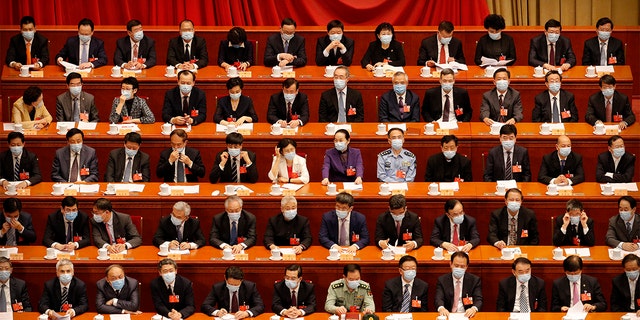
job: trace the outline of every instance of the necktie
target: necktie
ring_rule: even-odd
[[[109,244],[113,244],[115,243],[114,238],[109,225],[105,223],[105,227],[109,240]]]
[[[237,183],[241,182],[240,177],[238,173],[239,159],[237,158],[231,158],[231,182],[235,182]]]
[[[138,45],[136,42],[133,46],[133,54],[132,52],[133,57],[132,61],[137,61],[138,55]]]
[[[232,245],[236,245],[237,243],[237,222],[235,221],[233,221],[231,226],[230,239],[229,244]]]
[[[128,157],[126,161],[126,164],[123,178],[123,182],[130,182],[133,180],[131,179],[132,167],[133,159],[130,157]]]
[[[81,64],[84,63],[88,62],[88,52],[87,48],[88,44],[86,42],[82,44],[81,60],[80,61]]]
[[[16,237],[15,230],[17,229],[11,228],[7,231],[6,236],[6,245],[9,246],[15,246],[17,245],[16,241]],[[0,303],[1,305],[1,301]]]
[[[78,122],[80,121],[79,112],[78,98],[73,98],[73,107],[72,111],[73,115],[73,120],[74,122]]]
[[[292,106],[291,102],[287,102],[287,122],[291,121],[292,119]]]
[[[342,219],[339,220],[341,220],[340,231],[340,238],[339,245],[342,246],[349,246],[348,233],[346,226],[346,218]]]
[[[297,299],[295,291],[291,291],[291,305],[292,307],[296,307],[296,309],[298,305],[297,303]]]
[[[559,112],[557,104],[557,97],[553,97],[552,112],[552,122],[554,123],[558,123],[562,122],[560,120]]]
[[[190,61],[191,55],[190,56],[189,44],[186,44],[185,46],[184,59],[185,63],[187,61]]]
[[[505,165],[505,180],[511,180],[512,178],[512,166],[511,155],[511,151],[507,151],[507,157]]]
[[[183,240],[183,233],[181,229],[182,224],[177,226],[176,225],[177,238],[178,242],[182,242]]]
[[[14,181],[20,181],[20,157],[14,157]]]
[[[461,286],[461,282],[460,280],[456,280],[456,284],[454,292],[454,297],[453,304],[451,310],[453,312],[457,312],[458,310],[458,306],[461,296],[461,290],[462,292]]]
[[[184,163],[178,160],[176,161],[177,169],[177,173],[176,182],[185,182],[185,170]]]
[[[402,117],[402,116],[404,112],[404,105],[403,98],[404,97],[400,96],[398,101],[399,113],[401,117]]]
[[[443,113],[442,121],[444,122],[448,122],[449,121],[450,113],[450,104],[449,95],[447,94],[445,94],[445,99]]]
[[[238,311],[239,307],[237,293],[237,291],[234,291],[232,296],[231,307],[231,314],[235,314]]]
[[[170,293],[171,295],[175,295],[174,290],[173,292],[173,288],[170,284],[169,286],[168,284],[167,289]]]
[[[32,60],[31,51],[31,47],[32,43],[31,42],[27,42],[26,45],[26,64],[31,64]]]
[[[607,65],[607,57],[606,46],[606,42],[601,42],[600,45],[600,65],[605,66]]]
[[[79,166],[78,161],[79,155],[78,153],[74,153],[74,159],[72,165],[70,174],[69,178],[69,182],[76,182],[77,180],[78,175],[79,171]]]
[[[72,241],[73,237],[73,226],[71,221],[68,221],[67,224],[66,242],[66,243],[70,243]]]
[[[606,122],[612,122],[612,108],[611,99],[606,99],[605,114],[606,112]]]
[[[116,293],[116,297],[118,297],[120,293],[121,290],[116,290],[115,293]]]
[[[401,228],[401,223],[399,220],[397,223],[396,221],[396,225],[397,237],[398,235],[397,239],[400,239],[401,231],[400,226]]]
[[[338,116],[338,122],[346,122],[346,114],[344,98],[344,91],[340,91],[339,95]]]
[[[409,290],[410,284],[405,284],[404,286],[404,290],[403,295],[401,308],[399,312],[406,313],[410,312],[411,301],[410,292]]]
[[[0,312],[5,312],[7,311],[6,307],[7,301],[5,293],[6,284],[2,284],[0,287],[1,292],[0,293]]]
[[[441,44],[440,48],[439,61],[440,64],[446,64],[447,62],[445,50],[445,46]]]
[[[566,162],[566,160],[560,160],[560,164],[561,174],[564,174],[564,170]]]
[[[520,313],[530,313],[529,308],[527,296],[526,287],[524,284],[521,284],[520,299],[519,298],[520,308]]]
[[[500,94],[499,97],[499,108],[500,114],[498,118],[499,123],[500,122],[504,122],[504,117],[501,113],[501,111],[503,108],[504,98],[504,94]]]
[[[284,53],[288,53],[289,46],[289,42],[287,39],[284,44]]]
[[[572,302],[572,306],[579,302],[580,300],[579,293],[578,282],[574,282],[573,285],[573,293]]]
[[[626,229],[629,236],[631,236],[631,230],[632,232],[631,224],[630,222],[626,222]]]
[[[188,96],[183,96],[183,114],[190,115],[189,98]]]
[[[509,227],[509,233],[508,244],[506,245],[515,245],[516,243],[517,235],[516,237],[517,222],[515,218],[513,217],[511,217]]]
[[[61,307],[60,311],[66,311],[61,308],[65,307],[63,306],[68,303],[68,287],[63,287],[61,297]]]
[[[554,43],[550,44],[550,49],[548,63],[549,64],[553,66],[555,66],[555,56]]]
[[[456,246],[460,245],[459,244],[459,237],[458,228],[458,224],[454,224],[454,228],[452,238],[452,243]]]

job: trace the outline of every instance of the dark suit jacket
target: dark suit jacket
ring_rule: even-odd
[[[608,151],[598,154],[598,159],[596,173],[596,181],[602,183],[616,183],[629,182],[633,181],[636,156],[627,152],[622,156],[616,169],[612,154]],[[609,172],[613,173],[613,179],[604,175]]]
[[[220,65],[224,62],[233,65],[234,62],[249,62],[250,65],[254,65],[254,54],[255,50],[252,41],[244,41],[244,47],[238,48],[234,48],[229,46],[229,40],[221,40],[219,45],[218,58],[217,64]]]
[[[287,113],[286,101],[285,101],[283,92],[281,90],[280,92],[272,95],[268,104],[267,117],[267,121],[271,124],[275,123],[279,120],[285,120],[289,122],[292,120]],[[298,119],[301,120],[303,125],[307,124],[309,121],[309,105],[307,95],[301,92],[299,92],[296,96],[292,104],[291,111],[292,115],[298,115]]]
[[[319,122],[338,122],[339,104],[337,92],[335,88],[332,88],[322,93],[319,106]],[[345,113],[347,122],[364,122],[364,106],[362,96],[358,90],[350,88],[346,88],[345,105]],[[354,115],[349,115],[348,112],[350,108],[354,108],[356,112]]]
[[[208,295],[205,299],[201,307],[201,311],[208,316],[211,316],[215,310],[218,310],[223,308],[229,312],[231,311],[230,293],[226,286],[226,281],[221,281],[213,285]],[[264,312],[264,303],[258,291],[255,283],[247,280],[243,280],[238,291],[238,305],[241,306],[246,305],[254,318]]]
[[[450,311],[453,303],[454,289],[452,273],[448,273],[438,277],[435,301],[435,306],[436,310],[441,306]],[[481,279],[477,276],[470,273],[466,272],[462,282],[462,291],[461,293],[462,297],[471,297],[473,301],[473,305],[464,305],[465,310],[473,306],[474,306],[480,311],[482,307],[483,300],[481,284]]]
[[[515,304],[516,290],[520,290],[520,283],[517,281],[515,276],[511,276],[500,280],[499,285],[498,297],[496,301],[496,311],[501,312],[512,312]],[[545,281],[538,277],[532,275],[527,285],[528,289],[529,307],[531,312],[547,312],[547,298],[545,290]]]
[[[186,147],[184,152],[193,162],[191,169],[185,165],[185,176],[186,182],[198,182],[198,177],[202,178],[205,174],[205,167],[202,161],[199,150],[190,147]],[[173,182],[175,174],[175,167],[179,161],[178,159],[173,165],[169,163],[169,158],[174,149],[168,148],[161,152],[159,161],[156,172],[157,176],[167,182]],[[192,173],[188,173],[189,170]]]
[[[104,277],[96,282],[97,287],[96,306],[98,313],[109,314],[120,314],[122,310],[133,311],[139,310],[139,289],[138,291],[139,284],[138,280],[127,276],[125,279],[124,287],[120,291],[118,295],[109,282],[108,283]],[[116,305],[106,305],[106,302],[116,297],[118,300]]]
[[[162,112],[162,117],[164,122],[169,122],[172,117],[180,116],[184,116],[183,107],[183,96],[178,86],[165,92],[164,102]],[[193,118],[193,125],[197,125],[205,121],[206,121],[206,114],[207,110],[206,95],[204,91],[199,88],[194,86],[189,97],[189,110],[198,110],[198,115]]]
[[[43,245],[48,248],[54,243],[56,242],[60,244],[66,244],[66,224],[64,218],[64,214],[59,210],[48,215],[45,233],[43,239]],[[86,246],[90,245],[89,218],[87,214],[82,211],[78,211],[78,215],[73,221],[73,235],[82,237],[78,242],[79,248],[80,249]]]
[[[68,38],[63,48],[58,53],[55,58],[56,62],[60,56],[66,61],[79,66],[80,56],[80,43],[79,36],[76,35]],[[93,63],[93,68],[97,68],[107,64],[107,56],[104,47],[104,41],[92,36],[89,46],[88,56],[89,62]],[[94,62],[90,60],[95,59]]]
[[[581,283],[580,294],[586,292],[591,294],[591,300],[581,302],[590,304],[596,307],[595,312],[601,312],[606,311],[607,303],[603,295],[599,284],[597,278],[586,275],[583,273],[581,277]],[[566,276],[554,280],[552,290],[551,312],[560,312],[562,306],[571,306],[571,294],[572,286]]]
[[[611,312],[634,312],[640,309],[640,305],[638,304],[638,300],[640,296],[640,284],[636,281],[635,287],[634,294],[635,299],[633,299],[634,309],[630,309],[631,295],[628,278],[624,272],[612,279],[612,289],[610,299],[611,304],[610,309]]]
[[[404,105],[410,106],[410,112],[400,114],[398,100],[394,90],[390,90],[382,95],[378,107],[378,122],[420,122],[420,105],[419,96],[410,90],[406,90],[405,96],[403,102]]]
[[[532,122],[552,122],[552,102],[549,95],[549,90],[543,91],[535,97],[535,105],[532,114]],[[557,103],[561,113],[567,111],[570,113],[570,117],[564,119],[561,114],[559,114],[561,122],[578,122],[579,120],[578,110],[575,103],[573,94],[563,89],[560,89],[560,99]]]
[[[52,166],[51,178],[53,182],[69,182],[70,158],[70,148],[68,144],[67,146],[57,149]],[[78,165],[78,169],[87,168],[89,169],[89,175],[85,176],[80,176],[83,182],[99,182],[98,161],[95,149],[83,144],[80,154],[80,162]]]
[[[42,178],[37,155],[24,148],[20,160],[20,172],[29,172],[29,179],[28,179],[32,186],[41,182]],[[10,181],[14,181],[14,174],[13,155],[9,149],[0,154],[1,163],[0,166],[0,178]]]
[[[549,61],[547,39],[544,33],[531,39],[530,44],[528,64],[534,67],[541,66],[547,63]],[[554,51],[555,55],[553,64],[556,66],[561,66],[563,62],[571,65],[571,67],[575,66],[577,62],[576,57],[572,49],[571,43],[570,39],[561,35],[554,45]]]
[[[195,63],[198,67],[198,69],[206,67],[208,64],[208,55],[206,41],[203,37],[195,36],[193,38],[189,44],[190,57],[187,57],[183,54],[185,53],[183,40],[181,36],[173,37],[169,42],[166,63],[166,64],[174,66],[189,61],[193,58],[197,60]]]
[[[10,300],[13,304],[16,301],[22,304],[23,312],[29,312],[33,311],[33,309],[30,301],[30,297],[27,288],[26,281],[16,278],[12,277],[10,279]]]
[[[606,245],[610,247],[614,248],[618,246],[620,242],[632,242],[636,239],[640,238],[640,214],[635,213],[634,216],[634,220],[633,224],[631,228],[631,234],[627,233],[625,221],[620,218],[619,213],[611,217],[608,222],[608,229],[606,235]]]
[[[552,179],[556,178],[561,174],[570,174],[573,176],[569,178],[571,180],[573,185],[579,184],[585,180],[581,155],[574,152],[571,152],[567,157],[565,163],[564,169],[561,173],[560,166],[560,162],[557,149],[551,153],[544,155],[538,175],[538,182],[546,184],[550,183]]]
[[[588,66],[593,65],[599,65],[601,56],[600,53],[600,42],[598,36],[585,40],[582,59],[582,65]],[[607,48],[607,65],[610,65],[608,58],[614,56],[612,57],[616,57],[616,65],[624,65],[625,61],[624,46],[622,41],[616,38],[610,37],[608,41]]]
[[[280,63],[277,59],[277,55],[284,52],[284,45],[280,33],[275,33],[268,37],[264,55],[264,65],[267,67],[272,67]],[[307,59],[305,48],[305,38],[296,33],[293,38],[289,42],[288,53],[296,57],[289,65],[296,67],[302,67],[306,65]]]
[[[158,247],[165,242],[175,240],[177,240],[177,231],[175,226],[170,219],[171,215],[166,216],[161,218],[153,239],[153,245]],[[189,218],[184,222],[183,233],[183,242],[192,242],[196,244],[198,248],[206,244],[206,242],[201,229],[199,219],[195,218]]]
[[[219,248],[222,243],[230,244],[230,223],[227,212],[223,212],[213,216],[212,226],[209,239],[209,244],[214,247]],[[249,248],[256,244],[256,216],[246,210],[242,210],[240,217],[237,223],[237,232],[238,238],[242,238],[244,244]]]
[[[444,214],[435,219],[431,235],[430,244],[435,247],[440,247],[443,242],[450,242],[452,230],[451,231],[450,219]],[[468,243],[471,243],[473,248],[479,245],[480,241],[479,233],[478,233],[476,225],[476,219],[470,216],[465,214],[463,222],[459,225],[459,239],[464,240]]]
[[[437,37],[437,34],[427,37],[422,40],[421,45],[419,51],[419,57],[417,63],[418,66],[425,66],[427,61],[431,60],[437,63],[439,62],[438,57],[440,50],[440,44]],[[462,64],[466,64],[461,41],[457,38],[453,37],[448,45],[449,57],[453,57],[455,61]]]
[[[443,113],[443,105],[441,92],[442,92],[441,86],[431,88],[426,91],[423,101],[422,110],[422,115],[425,122],[430,122],[435,121],[441,118]],[[450,99],[452,98],[454,111],[460,109],[464,112],[460,115],[456,115],[457,121],[462,121],[467,122],[471,120],[473,110],[470,103],[469,95],[466,89],[460,87],[454,86],[453,91],[453,95],[451,98],[451,92],[449,93]]]
[[[403,294],[404,290],[401,275],[390,279],[385,282],[382,301],[382,312],[400,312],[402,306]],[[411,306],[409,312],[428,312],[428,284],[421,279],[415,278],[411,290],[411,300],[419,300],[421,303],[420,307],[415,307]]]
[[[296,308],[304,310],[306,316],[316,311],[316,301],[314,284],[308,281],[303,280],[299,284],[298,292],[296,297],[298,304]],[[284,281],[280,280],[274,284],[274,289],[272,305],[272,311],[279,315],[282,311],[291,307],[291,290],[286,286]]]
[[[126,214],[117,212],[112,210],[113,230],[113,236],[116,243],[119,238],[124,238],[125,242],[127,242],[134,248],[140,246],[142,243],[142,239],[138,231],[132,222],[130,216]],[[96,247],[101,248],[110,241],[106,228],[105,222],[97,223],[94,219],[90,219],[92,227],[92,232],[93,242]]]
[[[148,69],[156,65],[156,60],[155,41],[151,38],[145,35],[139,43],[138,50],[138,57],[146,59],[144,63]],[[114,64],[120,66],[131,61],[131,52],[132,50],[130,37],[128,35],[124,37],[117,40],[116,45],[116,50],[114,54]]]
[[[308,218],[305,217],[298,214],[295,218],[289,221],[285,221],[283,214],[277,214],[277,215],[270,217],[268,221],[268,225],[264,235],[263,245],[269,250],[270,245],[274,244],[277,246],[291,246],[290,241],[294,236],[299,239],[300,243],[304,250],[308,249],[312,243],[312,235],[310,231],[310,226]]]
[[[376,40],[369,43],[367,50],[362,58],[360,63],[362,68],[366,68],[366,65],[369,64],[373,65],[379,62],[383,62],[385,59],[390,60],[388,64],[392,66],[405,66],[406,63],[403,45],[402,43],[396,40],[392,40],[389,46],[386,50],[382,48],[381,42],[380,40]]]
[[[322,172],[322,179],[327,178],[332,182],[354,182],[357,177],[364,177],[364,169],[363,162],[360,150],[356,148],[348,147],[347,151],[347,163],[342,163],[340,156],[341,153],[336,148],[327,149],[324,156]],[[350,167],[355,168],[356,172],[354,176],[347,176],[347,169]]]
[[[505,163],[502,145],[498,145],[491,149],[489,152],[483,178],[485,182],[494,182],[498,180],[504,180]],[[527,148],[520,146],[516,144],[512,150],[512,165],[521,165],[521,173],[512,172],[513,179],[519,182],[527,182],[531,181],[531,175],[529,157]]]
[[[365,247],[369,244],[369,234],[366,222],[366,218],[363,214],[353,210],[350,214],[348,236],[349,234],[349,244],[355,244],[361,249]],[[319,235],[320,244],[324,247],[330,249],[334,244],[338,244],[339,238],[339,228],[338,218],[336,215],[335,210],[331,210],[331,211],[324,213],[322,217]],[[359,235],[359,241],[353,241],[353,235]]]
[[[221,155],[226,150],[218,152],[216,156],[214,164],[211,172],[209,176],[210,183],[225,182],[235,182],[237,177],[232,177],[231,159],[229,158],[225,164],[224,170],[220,170]],[[246,167],[246,173],[240,173],[240,181],[243,182],[253,183],[257,182],[258,178],[258,174],[256,160],[256,154],[251,151],[245,150],[248,154],[249,158],[252,163],[250,167]],[[240,166],[245,166],[246,164],[242,157],[238,156],[240,159]]]
[[[457,153],[449,162],[442,152],[429,156],[427,163],[427,167],[425,175],[425,182],[452,182],[458,177],[468,182],[472,182],[472,174],[471,161],[465,156]]]
[[[350,66],[352,64],[354,52],[354,40],[350,38],[344,36],[344,33],[340,42],[346,47],[346,52],[343,54],[341,53],[339,48],[337,48],[336,53],[332,48],[329,52],[329,56],[325,57],[323,53],[325,49],[332,41],[330,40],[328,35],[322,36],[317,39],[316,48],[316,54],[315,61],[317,66],[338,65]]]
[[[105,177],[105,182],[122,182],[126,165],[126,158],[125,147],[111,150],[109,155]],[[148,154],[139,150],[133,158],[132,171],[132,181],[137,182],[150,182],[150,158]],[[133,179],[136,173],[142,174],[142,180],[138,181]]]
[[[539,237],[535,212],[525,207],[521,207],[519,211],[517,220],[516,241],[516,245],[535,245],[539,244]],[[487,240],[492,245],[496,242],[501,240],[507,243],[509,235],[509,224],[511,218],[507,210],[506,205],[500,209],[494,210],[491,215]],[[527,233],[527,237],[523,237],[523,233],[526,229]]]
[[[606,121],[605,100],[603,93],[600,91],[590,96],[587,109],[585,116],[585,121],[593,126],[597,120],[604,122]],[[630,102],[627,96],[619,91],[615,91],[613,96],[612,107],[612,121],[615,115],[621,115],[624,121],[630,126],[635,122],[635,115],[632,110]]]
[[[594,222],[592,218],[588,218],[587,223],[588,231],[586,235],[583,230],[582,223],[578,223],[577,228],[573,225],[569,224],[567,228],[566,233],[562,233],[561,228],[563,224],[563,215],[558,215],[555,220],[554,224],[553,245],[556,246],[575,246],[573,239],[577,237],[579,241],[580,246],[595,246],[594,226]]]
[[[61,297],[61,285],[58,278],[56,277],[45,282],[43,292],[39,302],[38,310],[40,313],[44,313],[49,309],[60,313],[62,304]],[[74,310],[76,316],[80,315],[88,311],[88,301],[87,297],[86,286],[84,282],[76,277],[73,277],[70,283],[68,291],[68,302]]]
[[[251,118],[253,123],[258,122],[258,116],[255,111],[252,99],[248,96],[242,95],[239,100],[238,105],[235,111],[232,109],[231,100],[229,96],[225,96],[218,99],[216,110],[213,119],[214,123],[219,123],[223,120],[227,120],[230,116],[236,120],[243,116],[247,116]]]
[[[5,60],[7,66],[13,61],[23,64],[23,65],[32,63],[26,61],[26,48],[25,41],[22,35],[20,33],[11,37]],[[32,41],[31,50],[31,55],[32,59],[37,59],[45,67],[49,62],[49,58],[48,39],[39,32],[36,32]]]
[[[504,56],[505,60],[514,60],[507,64],[507,66],[514,65],[516,61],[516,50],[513,38],[509,35],[502,32],[500,40],[492,40],[486,33],[477,41],[474,61],[476,65],[482,65],[481,57],[484,57],[499,60],[501,56]]]
[[[15,229],[16,243],[18,245],[28,245],[36,241],[36,234],[32,222],[32,217],[29,213],[22,211],[19,212],[18,220],[24,228],[22,234]],[[5,246],[7,241],[7,237],[6,232],[0,239],[0,245]]]
[[[519,92],[511,87],[510,86],[507,90],[503,99],[503,107],[507,110],[507,114],[504,118],[504,122],[508,121],[509,119],[514,118],[517,122],[521,122],[523,119],[523,108]],[[497,89],[493,88],[492,90],[483,93],[479,119],[482,121],[487,117],[495,121],[498,121],[500,117],[500,110],[499,97],[497,93]]]
[[[66,92],[57,96],[56,101],[56,118],[58,122],[67,121],[73,121],[73,99],[70,92],[67,90]],[[99,122],[99,117],[98,110],[95,104],[95,99],[93,95],[86,92],[82,91],[79,97],[79,113],[88,113],[88,122]]]
[[[420,217],[415,213],[407,210],[403,219],[400,225],[400,235],[397,234],[396,224],[390,212],[386,211],[378,216],[376,223],[375,238],[375,242],[376,246],[379,246],[379,241],[389,239],[389,244],[395,245],[396,241],[398,246],[402,246],[409,241],[415,241],[417,245],[415,249],[419,248],[424,244],[423,234]],[[407,241],[403,240],[403,234],[407,233],[411,233],[411,239]]]
[[[192,315],[195,311],[195,306],[192,282],[186,278],[178,274],[174,282],[173,293],[174,294],[179,296],[179,302],[175,303],[169,302],[169,297],[172,293],[168,289],[162,277],[158,277],[153,280],[150,285],[151,289],[151,295],[156,312],[164,317],[168,317],[169,312],[174,309],[181,313],[183,319],[185,319]]]

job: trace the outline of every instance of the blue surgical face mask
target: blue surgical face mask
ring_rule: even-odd
[[[82,147],[82,143],[78,143],[76,144],[71,144],[69,145],[72,152],[73,152],[77,153],[81,151]]]
[[[346,142],[336,142],[334,143],[335,149],[336,149],[341,152],[343,152],[347,149],[347,145]]]
[[[85,43],[91,40],[91,36],[89,35],[82,35],[80,34],[78,35],[80,42]]]
[[[405,213],[403,213],[399,215],[393,214],[391,214],[392,217],[395,222],[400,222],[404,219],[405,215]]]
[[[401,150],[403,145],[403,140],[401,139],[392,139],[391,142],[391,147],[395,150]]]
[[[238,291],[240,286],[239,285],[235,286],[237,285],[231,285],[227,283],[226,286],[229,291],[229,292],[234,293],[232,292],[236,292]]]
[[[448,45],[450,42],[452,38],[453,37],[440,37],[440,43],[444,45]]]
[[[70,93],[74,96],[78,96],[81,92],[82,90],[82,86],[74,86],[69,88]]]
[[[392,35],[381,35],[380,38],[381,43],[387,45],[392,41]]]
[[[93,214],[93,218],[96,223],[102,223],[103,221],[103,216],[98,214]]]
[[[170,215],[170,219],[172,223],[174,226],[178,226],[182,224],[183,222],[183,220],[179,219],[172,215]]]
[[[35,31],[22,31],[22,36],[28,41],[29,41],[33,40],[35,33]]]
[[[631,211],[619,211],[619,214],[621,219],[626,222],[630,220],[632,215]]]
[[[504,149],[509,150],[513,149],[514,145],[515,145],[515,141],[511,140],[507,140],[505,141],[501,141],[501,144]]]
[[[452,269],[452,273],[453,277],[457,279],[461,279],[464,275],[465,273],[465,269],[461,268],[457,268],[455,267],[453,268]]]
[[[125,279],[123,278],[121,279],[117,279],[112,281],[111,284],[114,290],[120,290],[124,287],[125,283]]]
[[[192,40],[194,36],[194,32],[190,31],[185,31],[187,32],[181,32],[181,36],[183,40],[188,41]]]
[[[231,99],[232,100],[236,101],[240,99],[241,95],[241,91],[240,93],[230,93],[229,95]]]
[[[623,147],[619,147],[621,148],[616,148],[612,150],[612,153],[614,157],[618,158],[622,157],[625,153],[625,148]]]
[[[574,283],[580,280],[581,276],[581,275],[577,274],[579,275],[566,275],[568,279],[571,283]]]
[[[74,221],[78,214],[78,212],[77,211],[73,211],[71,212],[66,212],[64,215],[66,220],[70,221]]]
[[[358,288],[360,284],[360,280],[348,280],[347,283],[348,288],[352,290],[354,290]]]
[[[128,100],[132,98],[133,94],[132,95],[132,90],[129,90],[121,89],[121,95],[126,97],[124,98]]]
[[[607,41],[610,38],[611,32],[603,31],[598,31],[598,38],[603,41]]]
[[[10,146],[11,153],[15,156],[19,155],[21,154],[23,150],[23,146],[12,146],[11,148]]]
[[[297,213],[297,209],[293,209],[291,210],[285,210],[283,213],[284,218],[288,221],[292,220],[296,217]]]
[[[189,94],[192,90],[193,86],[192,85],[184,84],[180,84],[179,87],[182,94]]]
[[[287,288],[291,289],[295,289],[298,285],[298,281],[294,280],[285,280],[285,284]]]
[[[493,33],[488,32],[489,37],[493,40],[496,41],[494,40],[499,40],[501,37],[501,32]]]
[[[558,153],[563,157],[567,157],[571,152],[571,147],[561,147],[560,149],[559,147]]]
[[[403,270],[403,275],[405,280],[410,282],[414,280],[416,276],[416,270]]]
[[[456,155],[456,151],[443,151],[443,156],[444,154],[445,158],[450,160],[451,159]]]
[[[345,88],[346,86],[346,80],[340,79],[334,79],[334,85],[336,89],[341,90]]]
[[[329,37],[330,40],[333,41],[341,41],[342,39],[342,34],[330,34]]]
[[[519,210],[521,206],[521,203],[516,201],[510,201],[507,203],[507,207],[509,211],[514,212],[520,211]]]
[[[573,225],[578,225],[580,221],[580,216],[570,216],[570,224]]]
[[[464,214],[460,214],[462,215],[458,215],[454,217],[453,216],[452,222],[457,225],[460,225],[464,220]]]
[[[551,43],[556,43],[560,36],[560,34],[554,33],[548,33],[547,36],[547,40]]]
[[[294,159],[296,155],[296,153],[295,152],[291,152],[289,153],[285,153],[284,155],[285,159],[290,161]]]
[[[4,271],[0,271],[0,281],[6,282],[10,277],[11,276],[11,272],[7,270],[2,270]]]
[[[501,91],[505,91],[507,90],[509,85],[509,81],[507,80],[497,80],[496,82],[496,86],[497,90]]]
[[[615,91],[615,89],[611,88],[606,88],[601,90],[603,94],[605,97],[609,97],[613,96],[613,95]]]
[[[296,95],[295,93],[293,94],[284,93],[284,98],[286,102],[293,103],[294,99],[295,101]]]
[[[560,91],[561,85],[561,83],[557,82],[552,82],[554,83],[549,83],[549,89],[552,93],[556,93]]]
[[[241,149],[239,148],[228,148],[228,152],[231,157],[238,157],[236,156],[240,155]]]
[[[165,283],[169,283],[169,284],[174,282],[176,277],[176,273],[174,272],[170,272],[162,274],[162,277]]]
[[[185,150],[185,147],[180,147],[182,148],[174,148],[174,151],[178,151],[176,152],[183,154]]]
[[[134,33],[133,36],[134,41],[138,42],[142,40],[144,36],[144,34],[142,30],[139,31]]]
[[[393,88],[395,93],[399,95],[403,95],[406,91],[406,84],[394,84]]]
[[[138,150],[129,149],[125,147],[125,153],[127,157],[135,157],[136,153],[137,155]]]
[[[345,219],[347,216],[349,212],[350,211],[335,210],[337,218],[341,219]]]
[[[639,270],[636,270],[632,271],[625,271],[626,276],[630,279],[629,280],[635,281],[638,277],[640,273],[640,271]]]
[[[227,212],[229,218],[232,222],[236,221],[235,222],[239,221],[241,214],[240,212],[236,213],[231,213]]]
[[[73,275],[71,274],[61,274],[58,278],[61,283],[66,284],[70,283],[73,277]]]
[[[281,38],[285,41],[290,41],[294,36],[294,34],[289,34],[281,33]]]
[[[525,273],[527,274],[519,274],[517,277],[517,278],[520,283],[524,283],[529,281],[531,278],[531,274],[529,273]]]
[[[449,83],[449,82],[447,83],[442,83],[441,86],[444,91],[448,92],[452,90],[454,85],[454,83]]]

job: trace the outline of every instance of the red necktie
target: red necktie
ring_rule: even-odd
[[[297,309],[297,299],[295,291],[291,291],[291,305],[292,307],[296,307]]]
[[[612,122],[612,110],[611,99],[606,99],[606,105],[605,109],[606,117],[606,122]]]
[[[239,307],[237,292],[236,290],[234,293],[233,291],[231,306],[231,313],[234,314],[238,311]]]
[[[439,61],[440,64],[446,64],[447,61],[446,56],[444,45],[441,44],[440,54]]]
[[[555,65],[555,55],[554,44],[550,44],[550,51],[549,56],[548,63],[553,66]]]
[[[453,244],[457,246],[459,245],[459,241],[458,226],[457,224],[454,224],[453,236],[452,238]]]

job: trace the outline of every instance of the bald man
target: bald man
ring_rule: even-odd
[[[557,138],[556,150],[549,154],[543,156],[541,165],[538,176],[538,182],[546,184],[554,184],[563,186],[579,184],[585,180],[582,159],[582,155],[572,152],[571,145],[571,140],[566,135],[562,135]]]

